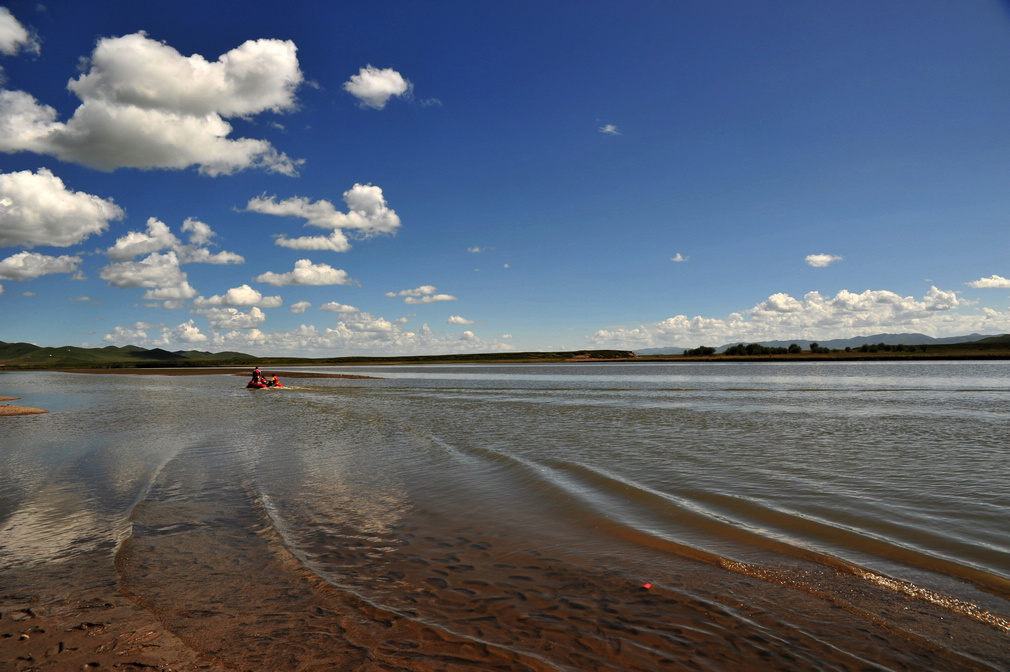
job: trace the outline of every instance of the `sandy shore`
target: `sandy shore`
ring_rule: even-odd
[[[40,414],[48,413],[47,410],[29,407],[6,404],[0,404],[0,417],[9,416]],[[17,400],[17,397],[10,397],[0,396],[0,402],[13,401]]]

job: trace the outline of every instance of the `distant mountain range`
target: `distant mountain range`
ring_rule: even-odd
[[[239,364],[257,360],[253,356],[237,352],[212,353],[203,351],[180,351],[170,352],[159,348],[146,349],[131,345],[121,347],[111,346],[100,348],[82,348],[73,346],[43,347],[27,343],[8,343],[0,341],[0,364],[14,367],[77,368],[98,368],[124,366],[191,365],[195,366],[233,363]]]
[[[975,342],[991,338],[999,338],[1000,334],[988,336],[978,334],[941,338],[936,338],[918,333],[903,333],[899,334],[879,334],[842,339],[820,340],[807,340],[743,341],[745,345],[755,343],[768,347],[786,347],[795,343],[805,350],[809,349],[811,342],[830,349],[843,350],[847,347],[856,348],[866,345],[873,345],[883,343],[889,345],[933,345]],[[640,349],[635,351],[638,356],[653,355],[681,355],[685,351],[699,346]],[[716,351],[721,354],[728,348],[739,344],[740,340],[717,347]]]

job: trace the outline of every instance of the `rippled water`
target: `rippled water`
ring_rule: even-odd
[[[42,373],[0,375],[0,392],[52,413],[0,420],[0,561],[8,575],[53,562],[114,564],[120,587],[197,650],[241,669],[311,669],[317,663],[352,669],[1006,669],[1010,656],[1010,362],[897,363],[469,365],[312,369],[377,376],[370,380],[285,378],[285,389],[245,391],[242,379],[224,375],[179,377]]]

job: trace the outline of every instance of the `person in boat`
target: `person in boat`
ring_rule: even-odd
[[[265,381],[269,387],[279,387],[280,383],[278,378],[275,374],[273,377]]]
[[[256,366],[253,373],[253,382],[258,383],[262,382],[262,378],[261,374],[260,369]]]

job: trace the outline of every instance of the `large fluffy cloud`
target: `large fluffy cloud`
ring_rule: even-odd
[[[39,169],[36,173],[25,171],[0,174],[0,246],[21,246],[29,248],[39,245],[46,246],[67,247],[79,243],[91,235],[105,231],[111,221],[121,219],[125,212],[110,199],[106,200],[96,196],[67,189],[62,180],[47,169]]]
[[[959,316],[955,311],[966,303],[954,293],[934,287],[920,300],[885,290],[867,290],[858,294],[843,289],[831,298],[814,291],[798,299],[782,293],[776,294],[747,310],[733,313],[725,318],[675,316],[657,323],[598,331],[588,339],[592,344],[602,347],[636,348],[674,346],[720,345],[732,342],[755,342],[786,339],[822,339],[850,335],[905,331],[937,335],[948,332],[963,333],[984,329],[1005,330],[1008,325],[1008,316],[989,311],[980,316]]]
[[[247,138],[229,139],[232,128],[225,118],[246,117],[266,111],[279,112],[295,109],[295,92],[302,79],[293,42],[267,39],[246,42],[212,62],[197,54],[186,57],[178,51],[141,33],[100,40],[88,62],[89,69],[67,87],[83,101],[67,123],[58,122],[56,110],[40,103],[25,91],[0,91],[0,152],[32,151],[108,172],[122,167],[183,169],[194,165],[207,175],[230,174],[253,166],[293,176],[296,164],[265,141]]]
[[[347,275],[346,271],[334,268],[326,264],[314,264],[308,259],[297,260],[292,271],[285,273],[267,272],[256,277],[256,281],[276,286],[299,285],[321,286],[326,285],[345,285],[353,282]]]
[[[380,69],[368,65],[360,69],[359,74],[351,76],[350,80],[344,83],[344,89],[359,99],[362,106],[378,109],[384,108],[389,99],[394,96],[402,96],[410,90],[411,84],[400,73],[390,68]]]
[[[44,275],[75,272],[82,261],[81,257],[64,255],[56,257],[24,251],[0,261],[0,279],[21,281],[33,279]]]
[[[281,234],[275,241],[277,245],[302,250],[328,250],[342,252],[351,248],[345,231],[349,231],[358,236],[367,237],[380,234],[392,234],[401,226],[400,217],[388,205],[380,187],[369,184],[356,183],[353,187],[342,194],[348,209],[347,213],[338,211],[332,202],[325,200],[311,201],[307,198],[297,197],[277,201],[275,196],[262,196],[251,199],[246,206],[247,211],[278,216],[301,218],[305,220],[305,225],[334,230],[327,236],[315,236],[290,239]]]

